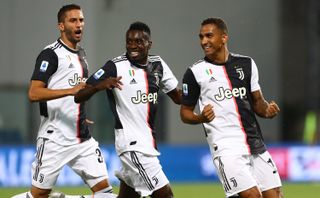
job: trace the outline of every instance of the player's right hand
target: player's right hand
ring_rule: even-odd
[[[104,80],[97,85],[99,90],[109,89],[116,88],[120,89],[120,90],[122,89],[122,85],[123,85],[121,81],[119,81],[123,78],[120,76],[118,77],[110,77]]]
[[[82,82],[72,88],[71,91],[71,95],[75,95],[76,94],[82,89],[86,86],[86,83]]]
[[[207,123],[212,121],[215,117],[214,111],[213,110],[213,106],[211,104],[207,104],[203,109],[201,113],[202,121],[202,123]]]

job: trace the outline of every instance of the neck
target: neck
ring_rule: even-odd
[[[66,36],[61,35],[60,39],[65,45],[74,50],[78,49],[77,48],[77,43],[73,42],[72,42],[65,37]]]
[[[223,48],[222,48],[220,52],[216,54],[214,54],[211,56],[207,56],[208,59],[214,62],[219,64],[223,64],[227,62],[229,56],[229,52],[227,48],[225,47]]]

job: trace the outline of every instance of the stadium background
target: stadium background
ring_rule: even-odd
[[[320,97],[319,87],[320,83],[320,3],[316,0],[270,0],[266,1],[246,0],[199,0],[195,1],[177,0],[97,0],[93,1],[3,0],[0,4],[0,40],[1,44],[0,59],[0,186],[28,186],[29,163],[32,158],[35,140],[39,123],[38,104],[30,104],[27,98],[27,87],[33,70],[36,57],[43,47],[57,39],[58,35],[56,14],[61,6],[68,3],[79,3],[84,11],[86,25],[82,45],[86,50],[91,73],[104,64],[107,60],[123,53],[125,49],[125,33],[130,23],[139,20],[147,23],[151,27],[153,44],[151,53],[161,55],[170,66],[177,78],[181,79],[186,68],[203,56],[199,43],[198,34],[201,21],[209,17],[222,17],[227,22],[230,34],[229,47],[230,51],[251,56],[257,63],[260,74],[260,82],[265,98],[277,101],[281,109],[281,115],[272,120],[260,120],[266,142],[272,147],[278,166],[283,167],[282,177],[287,181],[319,182],[320,178],[319,133],[318,121]],[[158,113],[158,141],[161,145],[160,149],[163,154],[161,158],[171,180],[179,182],[183,181],[194,182],[216,181],[214,173],[195,179],[186,177],[190,172],[204,174],[200,171],[213,171],[210,160],[204,161],[205,167],[198,166],[207,155],[208,151],[202,127],[186,125],[180,121],[179,110],[167,97],[160,95],[160,102],[163,106]],[[113,157],[113,119],[104,93],[99,93],[88,102],[88,114],[95,123],[92,128],[94,137],[104,146],[106,158]],[[186,153],[193,153],[191,162],[176,159],[177,155],[188,157]],[[76,178],[60,185],[78,185]],[[177,171],[182,164],[190,164],[181,171],[189,172],[178,174]],[[67,178],[71,177],[68,170],[66,170]],[[114,162],[116,167],[116,156]]]

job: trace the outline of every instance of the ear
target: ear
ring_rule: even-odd
[[[227,43],[228,39],[228,35],[227,34],[223,34],[222,37],[222,39],[223,45]]]
[[[58,22],[58,27],[60,31],[64,31],[64,24],[60,22],[59,24]]]
[[[152,41],[150,39],[148,42],[148,49],[150,50],[152,45]]]

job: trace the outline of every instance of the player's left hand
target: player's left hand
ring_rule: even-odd
[[[266,118],[272,118],[276,116],[280,111],[280,109],[277,104],[273,101],[271,101],[268,106],[266,110]]]

